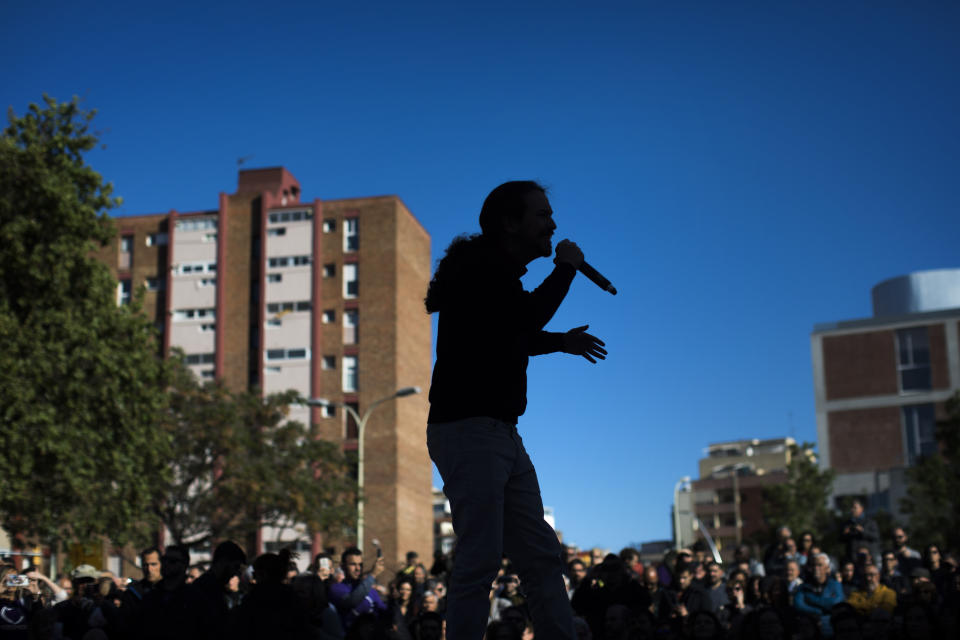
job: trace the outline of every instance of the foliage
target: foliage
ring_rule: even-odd
[[[936,434],[940,452],[923,457],[917,464],[907,470],[907,495],[901,502],[901,508],[910,518],[910,529],[915,532],[912,537],[914,542],[938,543],[943,548],[960,549],[960,467],[957,463],[960,459],[960,391],[946,402],[947,418],[937,423]]]
[[[813,453],[815,445],[810,442],[799,445],[794,444],[790,446],[790,461],[787,468],[788,482],[763,488],[763,515],[768,528],[762,537],[763,541],[768,542],[774,539],[776,528],[787,525],[796,538],[804,531],[811,531],[816,533],[818,537],[835,529],[834,516],[826,505],[832,486],[834,472],[830,470],[821,470]]]
[[[172,477],[165,493],[166,499],[158,503],[156,511],[178,544],[196,545],[227,538],[242,540],[260,524],[276,527],[305,523],[311,532],[339,532],[355,519],[355,483],[349,479],[345,459],[334,443],[315,438],[300,422],[286,421],[289,405],[300,399],[294,390],[261,398],[255,391],[234,393],[216,381],[200,385],[179,357],[175,357],[170,416],[166,422],[172,441]]]
[[[95,112],[81,110],[76,98],[64,104],[44,95],[44,105],[31,104],[25,116],[9,115],[9,124],[0,138],[0,345],[0,479],[0,522],[10,533],[39,536],[42,540],[91,539],[106,532],[119,544],[144,534],[143,509],[154,501],[163,477],[168,446],[165,433],[155,427],[164,411],[166,367],[157,356],[154,327],[137,306],[116,306],[116,283],[106,267],[92,258],[91,251],[111,240],[115,231],[106,211],[119,202],[99,174],[83,162],[98,140],[88,129]]]

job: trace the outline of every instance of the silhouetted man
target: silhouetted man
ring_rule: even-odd
[[[445,482],[444,491],[451,504],[458,549],[448,592],[447,629],[448,640],[481,640],[487,621],[489,587],[497,573],[504,551],[515,565],[525,588],[537,636],[559,640],[574,639],[573,621],[562,578],[561,548],[555,533],[543,519],[543,509],[536,473],[515,426],[526,407],[526,370],[529,356],[561,351],[582,356],[592,363],[606,355],[602,342],[579,327],[562,334],[543,331],[565,296],[584,256],[575,244],[565,240],[557,244],[554,270],[533,293],[524,291],[520,279],[531,260],[552,254],[553,212],[542,186],[527,181],[502,183],[487,196],[480,214],[481,235],[454,239],[433,276],[425,301],[428,312],[439,312],[436,361],[431,387],[427,439],[429,452]]]

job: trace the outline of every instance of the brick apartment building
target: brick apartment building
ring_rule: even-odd
[[[718,548],[725,563],[732,561],[736,545],[766,528],[762,510],[764,488],[787,481],[787,468],[791,458],[790,445],[795,444],[792,438],[738,440],[712,444],[708,446],[705,457],[699,460],[699,478],[691,483],[693,518],[690,522],[691,531],[680,530],[681,540],[690,540],[702,535],[701,525],[706,529]]]
[[[430,277],[430,236],[397,196],[302,201],[300,184],[285,168],[241,170],[235,194],[220,193],[216,209],[117,218],[118,237],[98,254],[118,278],[118,303],[125,303],[139,286],[146,287],[145,310],[161,330],[164,350],[181,347],[193,372],[201,379],[218,379],[234,390],[260,388],[266,393],[294,388],[304,396],[349,404],[361,414],[374,402],[410,385],[428,389],[431,363],[431,324],[422,302]],[[430,558],[433,550],[431,467],[425,444],[426,394],[383,403],[372,413],[365,430],[365,550],[378,537],[388,562],[401,564],[408,549]],[[343,443],[344,450],[357,449],[357,427],[341,407],[293,407],[290,419],[316,423],[323,438]],[[315,553],[326,545],[320,536],[299,530],[261,531],[256,552],[275,547],[277,538]]]
[[[873,318],[816,325],[811,338],[818,441],[821,466],[836,471],[833,499],[855,496],[868,498],[868,509],[884,509],[900,519],[899,501],[905,494],[904,471],[920,457],[935,450],[935,423],[943,417],[944,401],[960,388],[960,268],[912,273],[885,281],[872,288]]]

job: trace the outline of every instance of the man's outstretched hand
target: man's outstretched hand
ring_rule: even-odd
[[[563,351],[570,354],[579,355],[583,357],[592,363],[596,363],[596,359],[604,360],[608,352],[604,349],[605,343],[596,337],[585,332],[589,325],[585,325],[570,330],[563,335]]]

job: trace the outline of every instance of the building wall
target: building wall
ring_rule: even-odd
[[[900,518],[899,501],[904,494],[904,471],[918,455],[918,433],[910,413],[919,407],[942,419],[944,401],[960,388],[960,342],[958,328],[960,309],[934,308],[898,315],[839,322],[817,327],[812,334],[811,343],[820,463],[822,467],[836,470],[833,497],[856,495],[867,497],[872,508],[883,508]],[[925,332],[929,346],[929,387],[908,385],[900,370],[898,336],[919,329]],[[932,437],[932,421],[925,437]]]
[[[154,277],[167,285],[146,294],[145,307],[164,329],[164,343],[198,357],[214,353],[214,362],[191,366],[197,376],[217,377],[233,390],[260,388],[266,393],[294,388],[305,397],[322,397],[333,402],[353,403],[362,415],[375,401],[391,396],[399,387],[419,386],[423,394],[385,401],[371,413],[365,433],[365,549],[371,549],[373,537],[380,540],[389,565],[401,563],[409,549],[428,559],[433,551],[431,465],[424,445],[431,360],[431,324],[422,302],[430,276],[430,237],[396,195],[301,203],[299,182],[283,168],[241,171],[236,194],[220,194],[217,210],[118,219],[118,239],[95,254],[120,278],[131,278],[134,288]],[[315,424],[320,437],[342,443],[346,452],[357,449],[356,434],[347,434],[346,412],[338,407],[329,417],[322,409],[293,406],[289,418]],[[357,358],[357,389],[344,389],[344,357]],[[343,271],[348,264],[357,268],[358,295],[346,295]],[[349,220],[357,224],[359,247],[348,247],[344,232]],[[168,231],[169,244],[146,246],[147,234]],[[271,258],[308,256],[305,264],[271,265]],[[313,538],[314,547],[353,544],[353,540]],[[344,328],[344,312],[352,309],[359,315],[356,331]],[[133,235],[133,252],[121,256],[119,237]],[[271,220],[271,214],[307,211],[299,220]],[[267,537],[303,537],[303,529],[267,532]],[[214,309],[215,321],[208,316],[188,315],[188,310]],[[201,219],[215,220],[216,228],[197,228]],[[193,264],[214,265],[196,272]]]

